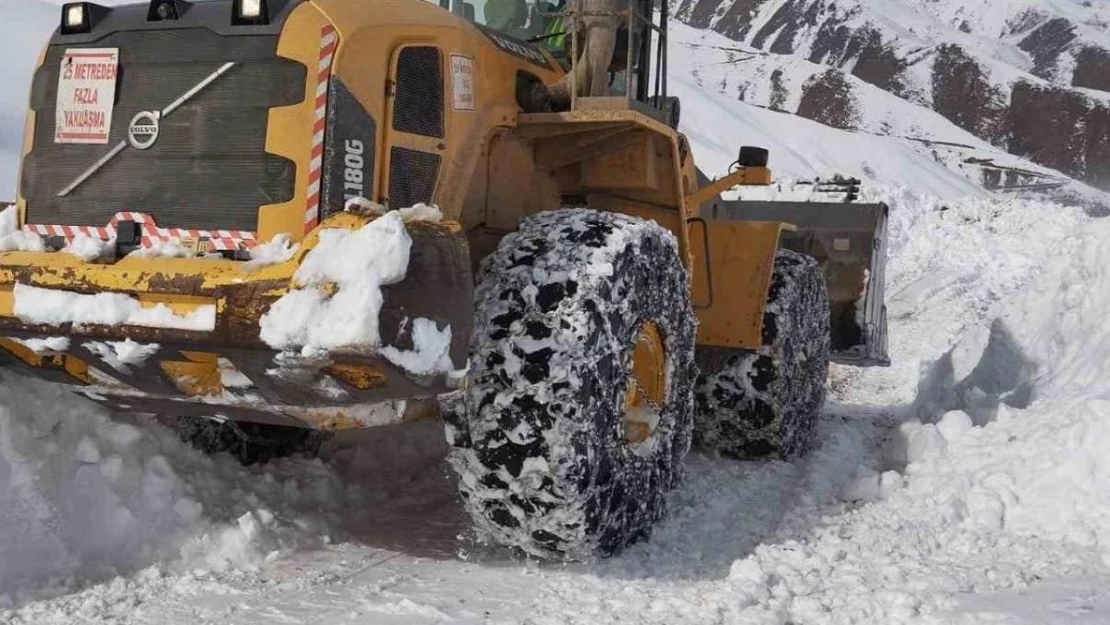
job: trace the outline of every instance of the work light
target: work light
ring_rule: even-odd
[[[69,2],[62,5],[61,26],[61,34],[66,35],[89,33],[97,23],[110,12],[109,8],[90,2]]]
[[[86,25],[86,15],[87,17],[86,7],[81,3],[65,5],[64,10],[64,27],[71,29],[80,29]]]
[[[239,17],[246,19],[256,19],[261,17],[263,8],[262,4],[262,0],[240,0],[240,6]]]
[[[233,5],[233,13],[232,20],[234,25],[262,25],[269,24],[270,20],[269,6],[266,0],[234,0]]]

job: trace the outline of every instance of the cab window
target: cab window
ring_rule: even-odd
[[[472,0],[465,2],[461,0],[454,0],[453,11],[482,25],[524,40],[541,40],[555,29],[562,31],[562,19],[548,14],[564,10],[565,0]]]

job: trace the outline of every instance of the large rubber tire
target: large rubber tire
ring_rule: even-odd
[[[737,458],[755,458],[773,456],[789,459],[802,455],[811,449],[815,441],[817,421],[825,399],[830,345],[830,308],[823,272],[815,259],[789,250],[781,250],[777,253],[763,321],[762,346],[757,350],[730,350],[699,348],[697,358],[702,373],[698,381],[695,439],[697,446]]]
[[[228,453],[244,465],[258,464],[295,455],[315,456],[327,437],[326,433],[307,429],[252,423],[236,423],[229,421],[190,417],[165,417],[158,420],[174,431],[181,439],[203,453],[208,454]]]
[[[476,320],[468,382],[459,412],[445,411],[448,439],[455,447],[449,459],[460,477],[460,487],[478,542],[514,547],[543,559],[576,560],[608,555],[645,536],[664,512],[666,492],[680,481],[692,430],[695,324],[688,293],[688,278],[673,235],[652,222],[580,208],[543,213],[523,220],[518,231],[507,236],[482,265],[476,290]],[[633,447],[625,438],[624,420],[633,349],[644,322],[654,322],[661,332],[667,373],[658,424],[650,439]]]

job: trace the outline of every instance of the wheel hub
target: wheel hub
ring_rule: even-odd
[[[632,357],[632,368],[625,399],[624,434],[627,443],[634,446],[643,443],[653,435],[657,428],[667,393],[665,364],[667,359],[662,335],[657,324],[651,321],[646,321],[640,327]]]

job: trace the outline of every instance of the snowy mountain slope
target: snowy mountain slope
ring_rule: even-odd
[[[740,143],[773,146],[771,166],[778,178],[797,179],[828,178],[836,174],[851,175],[873,184],[905,187],[944,198],[983,195],[996,190],[1019,196],[1027,188],[1039,194],[1046,187],[1056,196],[1077,200],[1102,213],[1110,207],[1110,196],[1057,172],[1009,154],[965,131],[938,114],[919,107],[848,75],[842,77],[856,88],[849,119],[833,120],[823,116],[833,109],[792,97],[790,88],[824,75],[828,70],[817,64],[797,61],[783,71],[775,63],[776,56],[741,51],[724,36],[675,23],[671,29],[670,90],[683,100],[683,128],[694,146],[700,167],[713,175],[721,175],[735,159],[735,151]],[[813,108],[814,116],[833,123],[821,124],[791,113],[801,107]],[[771,75],[770,88],[762,81]],[[732,96],[743,96],[741,103]]]
[[[1110,42],[1104,5],[1094,6],[1060,0],[1018,0],[965,2],[922,0],[890,0],[882,2],[811,0],[683,0],[674,3],[679,17],[695,27],[716,30],[746,48],[770,55],[764,63],[778,70],[750,80],[761,81],[763,91],[786,91],[779,99],[816,102],[818,106],[791,108],[790,112],[827,122],[854,118],[851,103],[868,98],[857,82],[846,79],[846,73],[911,103],[932,110],[985,141],[1103,189],[1110,188],[1110,155],[1105,140],[1110,127],[1110,109],[1106,105],[1110,82]],[[783,85],[780,77],[792,75],[809,62],[839,69],[823,80],[809,80],[799,85]],[[746,70],[740,65],[733,74],[742,75]]]
[[[950,199],[987,194],[980,186],[921,153],[910,142],[844,131],[793,116],[742,104],[706,91],[687,74],[677,72],[671,83],[671,91],[683,99],[683,130],[691,142],[698,165],[713,177],[724,174],[735,160],[740,145],[761,145],[772,149],[770,166],[778,179],[811,179],[839,174],[858,177],[871,184],[903,184],[919,191]]]

